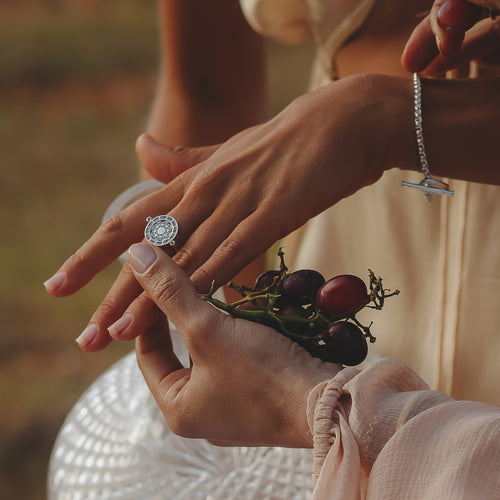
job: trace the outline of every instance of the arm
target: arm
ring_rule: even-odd
[[[138,143],[138,154],[144,169],[143,176],[152,175],[167,182],[164,171],[168,168],[170,176],[201,161],[205,157],[204,149],[200,148],[201,154],[192,155],[178,146],[200,146],[220,143],[241,130],[264,121],[267,113],[266,42],[251,29],[243,15],[238,0],[214,0],[207,2],[192,0],[159,0],[159,11],[161,61],[157,89],[146,131],[162,144],[175,146],[175,151],[168,150],[166,159],[151,154],[149,148],[144,148]],[[244,282],[263,271],[265,257],[261,256],[248,265],[236,279]],[[235,298],[233,290],[226,288],[225,292],[228,298]]]
[[[198,146],[222,142],[240,130],[263,121],[267,114],[265,60],[265,42],[249,26],[243,16],[237,0],[213,0],[209,2],[201,2],[194,0],[159,0],[161,60],[157,90],[147,129],[159,142],[175,146]]]
[[[497,143],[500,130],[500,94],[499,90],[500,80],[496,79],[424,80],[422,84],[422,104],[424,139],[431,170],[436,175],[450,178],[490,184],[500,185],[500,173]],[[395,123],[407,121],[406,132],[394,130],[395,137],[399,136],[399,140],[391,142],[393,153],[392,166],[410,170],[419,170],[419,163],[413,154],[408,154],[415,151],[415,137],[412,113],[409,108],[410,104],[404,106],[405,96],[401,95],[394,100],[395,107],[394,114],[399,116]],[[399,80],[396,85],[407,97],[408,103],[412,97]],[[395,89],[394,96],[398,95],[399,91]]]
[[[224,284],[276,241],[343,198],[378,180],[386,169],[397,168],[419,170],[412,111],[413,96],[409,79],[367,74],[345,78],[299,98],[278,115],[264,124],[244,130],[224,143],[204,162],[187,170],[158,192],[138,202],[102,226],[78,252],[64,264],[54,280],[47,284],[48,291],[56,296],[70,295],[141,237],[146,216],[168,212],[180,222],[179,250],[174,259],[186,271],[200,291],[208,291],[213,280],[218,285]],[[498,80],[479,80],[423,82],[424,134],[432,172],[437,175],[500,185],[496,145],[500,124]],[[127,310],[137,319],[136,328],[143,329],[148,321],[132,301],[139,292],[130,276],[130,271],[125,268],[91,322],[94,326],[94,333],[82,346],[88,350],[99,350],[110,340],[106,329]]]

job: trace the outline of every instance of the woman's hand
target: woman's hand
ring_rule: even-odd
[[[392,137],[393,122],[387,118],[386,92],[392,81],[377,75],[360,75],[342,80],[299,98],[272,120],[239,133],[218,147],[202,150],[213,153],[199,164],[186,168],[161,190],[137,202],[105,223],[62,267],[46,285],[52,296],[64,296],[74,293],[130,246],[142,238],[146,217],[169,213],[179,222],[179,232],[176,239],[178,250],[174,259],[188,274],[199,291],[208,291],[213,281],[217,287],[223,284],[275,242],[336,202],[378,179],[387,160],[388,138]],[[79,342],[83,349],[90,351],[102,349],[111,339],[107,329],[127,311],[128,326],[123,332],[124,321],[110,329],[115,337],[125,338],[132,336],[154,322],[159,314],[157,307],[143,295],[126,264],[107,296],[94,315]],[[139,156],[142,150],[150,148],[150,158],[162,157],[161,146],[144,136],[138,143]],[[413,138],[409,127],[407,136],[411,142]],[[162,152],[172,159],[171,151]],[[173,165],[165,169],[177,172]]]
[[[500,0],[435,0],[430,13],[415,29],[406,45],[402,58],[402,64],[410,72],[422,72],[427,75],[438,75],[448,70],[456,68],[463,61],[478,60],[484,65],[496,65],[500,63]],[[484,17],[485,9],[498,14],[496,18]]]
[[[309,392],[320,381],[333,377],[340,369],[339,365],[326,363],[312,357],[295,343],[267,327],[228,316],[201,299],[183,271],[159,249],[145,244],[136,244],[129,249],[129,259],[134,275],[150,299],[155,302],[164,315],[152,326],[136,338],[136,349],[139,366],[152,393],[164,414],[168,424],[174,433],[191,438],[205,438],[217,444],[231,445],[312,447],[312,440],[306,418],[306,399]],[[181,334],[191,355],[192,367],[184,368],[173,353],[166,316],[173,322]]]

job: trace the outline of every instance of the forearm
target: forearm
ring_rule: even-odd
[[[162,61],[156,95],[147,130],[161,142],[172,145],[193,146],[220,143],[240,130],[265,120],[267,111],[265,61],[265,43],[248,25],[241,11],[238,0],[215,0],[208,2],[199,2],[195,0],[160,0],[159,5]]]
[[[432,175],[477,182],[500,185],[500,172],[498,150],[498,139],[500,135],[500,79],[431,80],[423,79],[422,84],[422,110],[424,142]],[[413,91],[410,81],[403,79],[393,79],[392,88],[387,101],[387,105],[394,119],[391,125],[393,129],[387,131],[388,169],[395,166],[403,169],[416,170],[420,169],[415,136],[413,112]]]
[[[159,0],[161,63],[156,93],[146,130],[161,143],[173,146],[195,146],[217,144],[223,142],[241,130],[262,122],[267,118],[267,91],[265,41],[250,28],[241,11],[238,0],[212,0],[208,3],[195,0]],[[262,272],[264,265],[264,256],[251,264],[234,279],[239,283],[250,283]],[[228,300],[236,300],[237,295],[227,288]]]

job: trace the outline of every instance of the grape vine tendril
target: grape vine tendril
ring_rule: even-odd
[[[399,290],[391,291],[383,287],[382,278],[375,275],[373,271],[369,269],[369,284],[368,291],[363,283],[362,285],[366,292],[354,310],[344,314],[325,315],[317,304],[317,296],[313,297],[306,295],[301,297],[298,303],[293,300],[283,291],[283,284],[284,280],[297,273],[310,278],[311,274],[319,275],[324,283],[324,278],[315,271],[305,270],[289,273],[284,260],[284,252],[280,247],[278,254],[280,261],[280,269],[276,271],[267,271],[257,279],[256,286],[261,279],[267,285],[252,288],[247,286],[240,286],[230,283],[229,287],[241,294],[241,298],[229,305],[213,296],[213,284],[209,293],[201,295],[202,299],[234,317],[252,321],[271,327],[292,340],[297,342],[314,356],[322,357],[331,355],[325,349],[335,350],[335,343],[329,346],[328,332],[331,327],[338,322],[347,321],[357,326],[361,331],[363,336],[372,344],[377,339],[371,334],[372,321],[368,326],[364,325],[357,319],[356,314],[365,307],[377,310],[383,309],[385,299],[400,294]],[[296,286],[297,282],[292,280],[291,284]],[[351,325],[350,330],[358,330]],[[349,275],[344,275],[336,278],[344,278]],[[359,278],[349,277],[360,282]],[[305,279],[297,280],[303,284]]]

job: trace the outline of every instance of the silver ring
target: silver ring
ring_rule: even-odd
[[[145,239],[151,244],[159,247],[163,247],[168,245],[173,246],[175,245],[175,238],[178,232],[178,223],[171,215],[160,215],[153,218],[149,217],[146,218],[147,224],[144,233]]]

